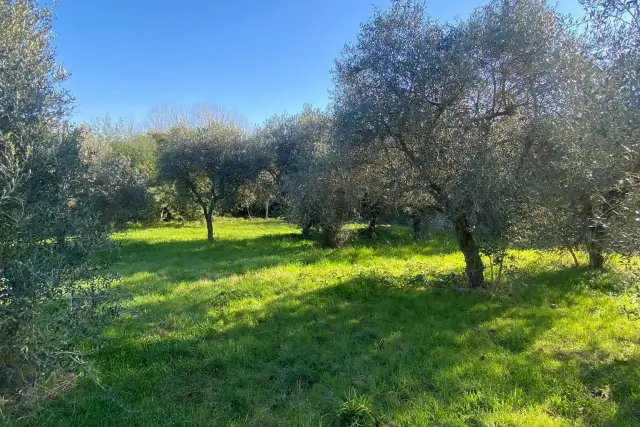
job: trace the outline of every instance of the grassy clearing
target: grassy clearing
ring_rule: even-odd
[[[450,285],[447,273],[462,271],[463,261],[452,241],[443,236],[423,244],[412,244],[402,229],[387,230],[379,241],[362,240],[342,250],[323,250],[293,235],[295,230],[277,220],[217,220],[217,242],[209,248],[202,227],[140,229],[114,236],[123,245],[122,260],[115,268],[123,277],[122,290],[131,297],[123,316],[105,332],[113,343],[94,358],[101,378],[126,410],[88,381],[80,383],[74,392],[58,398],[27,422],[39,425],[111,425],[118,426],[207,425],[258,426],[293,425],[472,425],[574,425],[623,426],[640,424],[640,325],[620,315],[621,296],[615,293],[615,276],[598,275],[549,262],[551,258],[527,251],[515,253],[527,275],[499,293],[464,293]]]

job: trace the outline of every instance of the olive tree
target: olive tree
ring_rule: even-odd
[[[339,158],[340,169],[346,171],[345,184],[350,186],[349,191],[357,201],[358,219],[365,223],[364,234],[371,236],[375,235],[381,222],[395,217],[407,208],[410,202],[408,196],[411,192],[411,182],[406,175],[409,171],[396,155],[391,155],[383,145],[374,149],[370,146],[365,148],[337,142],[333,148],[335,156]],[[339,138],[340,134],[336,134],[335,139]]]
[[[128,221],[146,221],[152,218],[157,218],[151,190],[152,186],[156,180],[156,158],[157,154],[155,141],[149,136],[135,133],[120,137],[97,132],[92,128],[83,127],[81,157],[88,166],[90,185],[87,187],[91,190],[96,210],[100,215],[103,222],[123,227]]]
[[[348,235],[343,228],[347,223],[358,218],[359,195],[350,181],[350,171],[341,164],[340,159],[330,147],[319,146],[314,152],[310,152],[304,165],[300,165],[296,172],[287,175],[284,185],[288,208],[287,218],[301,227],[303,236],[308,237],[313,227],[321,233],[323,245],[330,247],[340,247],[346,243]]]
[[[204,127],[192,128],[184,126],[173,127],[165,134],[158,134],[160,156],[158,168],[160,180],[173,183],[176,187],[178,197],[185,201],[197,204],[202,211],[207,225],[207,238],[209,243],[213,243],[213,215],[217,204],[246,181],[246,171],[241,163],[246,149],[244,132],[236,126],[213,122]]]
[[[546,155],[545,125],[549,114],[561,107],[563,85],[567,84],[563,74],[565,58],[574,52],[574,42],[552,10],[541,0],[519,1],[493,1],[477,9],[467,21],[444,25],[429,17],[422,2],[414,1],[394,1],[389,11],[379,12],[363,25],[357,42],[346,47],[335,67],[335,103],[337,126],[348,144],[374,147],[383,144],[388,152],[402,160],[416,180],[416,187],[425,190],[434,207],[451,221],[459,245],[465,259],[467,283],[473,287],[485,286],[481,250],[485,247],[504,248],[517,230],[516,225],[525,207],[521,189],[532,179]]]
[[[101,272],[109,246],[107,238],[108,230],[96,213],[92,195],[89,165],[82,159],[80,131],[72,129],[67,120],[73,100],[61,85],[68,75],[57,63],[53,47],[51,27],[52,11],[30,0],[0,0],[0,393],[10,398],[18,396],[15,392],[61,367],[65,368],[73,364],[70,354],[76,355],[78,340],[84,338],[96,344],[99,336],[99,320],[104,319],[106,290],[110,283]]]
[[[278,196],[277,190],[278,191],[275,179],[270,173],[265,170],[258,173],[254,182],[252,189],[256,197],[256,201],[259,205],[264,206],[265,219],[268,219],[270,215],[270,208],[273,202]]]
[[[241,212],[251,217],[251,212],[264,213],[265,218],[269,218],[270,210],[274,202],[278,206],[282,201],[278,181],[279,176],[277,172],[273,147],[266,137],[268,133],[262,128],[257,128],[253,133],[249,135],[244,143],[244,149],[238,160],[242,175],[238,182],[239,185],[227,199],[225,204],[228,212]]]
[[[640,56],[638,49],[640,42],[640,26],[637,2],[622,2],[615,0],[590,0],[583,2],[588,12],[584,29],[584,59],[574,67],[569,96],[561,115],[556,116],[550,137],[556,153],[547,177],[560,185],[539,189],[546,196],[537,198],[542,202],[539,217],[540,227],[545,233],[541,238],[570,249],[579,248],[587,251],[589,268],[599,269],[605,267],[606,254],[616,252],[636,252],[639,233],[637,217],[640,207],[637,202],[640,167]],[[580,261],[572,250],[576,265]]]
[[[638,226],[638,193],[640,182],[640,8],[637,1],[605,0],[585,0],[581,2],[587,11],[586,33],[590,42],[590,55],[597,61],[604,74],[604,78],[600,79],[598,98],[591,97],[588,109],[593,120],[586,126],[588,134],[602,137],[606,128],[607,149],[601,158],[611,169],[608,178],[599,183],[598,195],[600,204],[598,214],[591,224],[593,244],[590,249],[592,266],[601,267],[602,250],[635,253],[640,249],[637,244],[640,237]]]
[[[540,238],[568,249],[577,248],[584,249],[588,255],[590,268],[600,269],[604,266],[607,253],[622,250],[625,243],[633,243],[637,238],[637,227],[629,226],[634,221],[628,222],[624,217],[635,218],[638,206],[633,203],[637,189],[640,160],[640,136],[636,126],[629,126],[633,122],[630,111],[621,98],[620,86],[616,80],[609,78],[603,70],[596,68],[582,82],[578,79],[576,97],[561,118],[556,119],[554,128],[548,137],[554,147],[555,156],[548,169],[547,178],[558,185],[547,186],[539,180],[538,199],[543,209],[539,213],[540,229],[547,232]],[[626,238],[620,239],[626,233]]]
[[[265,154],[263,158],[263,170],[269,174],[277,188],[287,219],[301,227],[303,236],[309,236],[312,229],[317,229],[322,233],[325,246],[340,246],[347,239],[342,227],[357,213],[359,199],[355,195],[351,171],[346,168],[346,160],[337,150],[332,117],[328,114],[305,104],[303,111],[294,116],[276,116],[268,121],[256,134]]]
[[[233,196],[225,198],[224,208],[225,212],[234,214],[237,213],[251,217],[252,213],[260,215],[262,213],[267,220],[270,216],[270,210],[274,201],[278,198],[278,189],[273,176],[264,170],[260,170],[255,173],[242,185],[235,190]]]
[[[264,172],[260,177],[264,182],[259,184],[270,193],[273,191],[289,220],[301,226],[303,235],[307,236],[312,228],[318,228],[324,214],[321,208],[329,206],[329,200],[322,200],[320,184],[324,171],[334,168],[336,161],[331,167],[328,162],[330,148],[333,144],[333,130],[332,117],[321,110],[305,105],[302,111],[295,115],[281,115],[270,118],[254,135],[256,147],[260,147],[262,171]]]
[[[293,115],[276,115],[267,120],[264,125],[255,132],[254,138],[256,147],[261,147],[263,169],[272,176],[277,185],[281,185],[283,180],[290,174],[297,173],[301,167],[304,167],[308,155],[313,152],[318,144],[327,144],[327,131],[330,119],[325,113],[306,104],[300,113]]]

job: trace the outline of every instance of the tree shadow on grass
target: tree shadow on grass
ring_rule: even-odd
[[[300,262],[309,248],[309,244],[280,236],[263,236],[259,238],[227,240],[217,240],[212,246],[201,240],[187,241],[172,241],[153,243],[130,239],[121,240],[121,260],[112,268],[124,279],[132,293],[145,293],[151,291],[163,293],[169,291],[179,283],[203,280],[213,280],[284,264]],[[136,288],[141,284],[145,284],[144,289]],[[136,273],[145,273],[137,278]]]
[[[557,349],[549,354],[541,351],[533,353],[527,359],[531,367],[547,363],[550,372],[555,378],[555,385],[561,392],[547,398],[549,410],[558,415],[570,419],[580,418],[582,425],[607,426],[630,426],[640,425],[640,359],[636,350],[631,350],[632,356],[625,355],[616,350],[590,346],[579,349]],[[623,347],[625,340],[618,337],[618,341]],[[637,349],[639,342],[635,341],[632,345]]]
[[[583,382],[594,399],[602,401],[614,401],[618,404],[618,408],[613,419],[609,420],[609,425],[640,425],[640,359],[637,355],[633,357],[619,357],[606,361],[598,361],[583,359],[579,364]],[[591,354],[605,356],[597,351]]]
[[[121,259],[112,269],[125,279],[125,284],[130,293],[168,292],[179,283],[203,280],[216,280],[234,275],[240,275],[267,268],[290,264],[310,265],[325,260],[338,263],[352,264],[366,261],[374,257],[381,257],[404,260],[420,255],[424,256],[457,252],[447,235],[439,235],[428,242],[414,243],[401,239],[393,241],[386,240],[356,239],[351,247],[335,250],[321,248],[316,240],[302,239],[300,234],[267,235],[243,239],[218,239],[211,245],[204,240],[172,241],[149,243],[143,240],[124,238],[119,240]]]
[[[121,332],[112,338],[112,345],[100,351],[96,360],[107,386],[127,408],[140,412],[127,412],[90,387],[74,395],[69,406],[59,405],[46,419],[46,423],[98,423],[102,425],[173,425],[186,422],[197,425],[274,425],[331,424],[338,407],[352,389],[365,398],[380,425],[399,419],[411,420],[410,424],[480,424],[497,411],[516,412],[543,404],[551,393],[571,392],[555,390],[558,371],[549,368],[534,347],[537,340],[553,326],[558,317],[548,302],[571,305],[573,287],[566,285],[564,294],[542,287],[527,292],[541,294],[540,298],[499,299],[485,293],[465,293],[416,279],[403,286],[392,286],[382,277],[371,275],[352,278],[333,286],[274,296],[260,304],[240,292],[213,299],[178,298],[147,302],[140,308],[151,313],[151,318],[123,318],[115,327]],[[636,368],[619,370],[598,371],[602,377],[628,375],[639,377]],[[603,425],[616,425],[616,419],[606,418]],[[574,422],[578,411],[564,414]],[[110,420],[103,419],[105,412],[114,415]],[[146,329],[133,326],[145,321]]]

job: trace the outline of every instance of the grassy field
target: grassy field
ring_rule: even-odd
[[[454,426],[625,426],[640,425],[640,323],[621,315],[622,296],[617,294],[613,274],[598,275],[550,262],[552,257],[526,251],[515,253],[522,272],[498,292],[464,292],[449,274],[462,272],[463,260],[452,241],[444,236],[417,245],[401,229],[386,229],[378,240],[361,239],[343,250],[326,250],[298,237],[294,229],[278,221],[218,219],[216,224],[217,242],[208,247],[203,226],[163,227],[133,230],[113,237],[122,244],[122,259],[114,269],[122,276],[121,290],[130,297],[121,316],[105,333],[112,343],[93,357],[99,374],[110,395],[89,381],[79,381],[75,389],[51,401],[36,417],[24,421],[37,425],[171,426],[176,425],[283,426],[323,425]]]

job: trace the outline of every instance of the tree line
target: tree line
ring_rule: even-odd
[[[557,13],[542,0],[493,0],[475,10],[467,19],[444,24],[430,16],[423,1],[394,0],[388,10],[378,10],[361,27],[356,41],[347,45],[333,66],[334,86],[330,105],[323,110],[307,106],[299,113],[276,115],[252,130],[237,116],[207,105],[190,110],[165,106],[153,110],[144,129],[103,118],[78,127],[70,121],[73,99],[62,84],[69,76],[57,62],[52,44],[52,11],[31,0],[0,0],[0,389],[17,389],[20,378],[33,378],[62,361],[82,336],[98,341],[99,324],[116,311],[105,273],[111,258],[109,232],[130,222],[204,218],[209,242],[215,241],[214,214],[281,216],[300,227],[303,236],[318,233],[327,246],[340,246],[348,242],[347,223],[364,222],[366,232],[374,235],[380,222],[410,219],[416,239],[424,238],[434,216],[449,224],[464,257],[466,283],[473,288],[486,287],[483,254],[501,264],[509,248],[521,246],[564,249],[588,254],[590,268],[604,268],[608,254],[637,254],[640,149],[640,14],[636,0],[582,0],[587,15],[575,20]],[[42,321],[44,314],[54,311],[56,322]]]
[[[638,13],[637,2],[586,1],[587,17],[574,21],[556,12],[541,0],[496,0],[476,9],[468,19],[444,24],[432,18],[421,1],[394,1],[388,10],[378,11],[361,28],[357,41],[346,46],[333,69],[335,85],[330,106],[324,111],[307,106],[297,115],[277,115],[251,131],[215,110],[170,115],[174,122],[163,130],[153,130],[143,137],[157,150],[151,180],[161,184],[164,208],[184,214],[200,211],[206,222],[209,241],[213,241],[213,213],[267,212],[269,207],[301,227],[303,235],[318,229],[328,245],[342,245],[346,239],[344,227],[349,222],[365,220],[371,233],[382,218],[410,217],[417,237],[434,214],[449,222],[466,261],[466,280],[471,287],[485,287],[483,253],[501,261],[510,247],[521,245],[568,249],[577,263],[576,251],[586,251],[590,268],[603,268],[608,253],[634,252],[638,217],[637,197],[639,158]],[[144,150],[144,143],[130,148]]]

